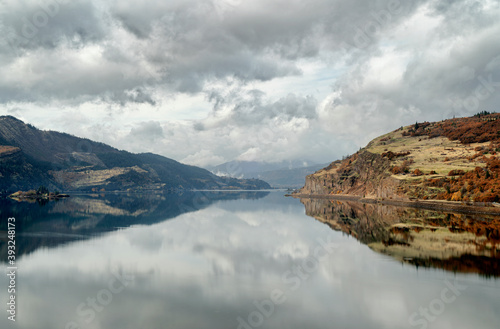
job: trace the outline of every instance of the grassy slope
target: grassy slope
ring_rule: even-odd
[[[417,168],[426,173],[433,171],[438,172],[432,177],[440,177],[447,176],[451,170],[461,170],[468,171],[473,170],[477,167],[484,167],[485,163],[479,158],[473,161],[467,159],[476,154],[475,147],[486,146],[490,143],[475,143],[466,145],[462,144],[458,141],[452,141],[445,137],[441,137],[429,138],[429,136],[402,136],[403,132],[410,130],[413,126],[408,126],[377,138],[370,142],[366,148],[367,151],[378,154],[383,154],[384,152],[391,151],[395,153],[410,152],[409,156],[399,158],[392,160],[395,166],[401,166],[404,160],[411,160],[415,161],[410,165],[409,171],[412,172]],[[405,174],[391,175],[398,179],[412,179],[413,177]]]
[[[366,152],[379,155],[384,159],[389,159],[390,166],[385,171],[385,175],[399,181],[400,190],[409,198],[450,200],[457,201],[500,201],[500,182],[497,177],[500,170],[497,164],[490,162],[498,158],[496,154],[500,145],[500,114],[492,114],[486,116],[446,120],[441,122],[420,124],[403,127],[374,139],[364,148],[352,156],[342,161],[338,161],[312,175],[316,181],[331,181],[331,177],[341,177],[342,172],[347,172],[349,176],[357,175],[355,168],[359,159],[359,154]],[[449,174],[454,170],[464,171],[465,175],[457,176]],[[387,157],[387,151],[402,155],[393,158]],[[406,167],[405,172],[397,172],[394,167]],[[417,168],[423,174],[413,174]],[[350,194],[345,189],[341,194]],[[454,137],[461,140],[449,140]]]

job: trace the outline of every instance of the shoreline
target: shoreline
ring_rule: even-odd
[[[433,210],[457,212],[461,213],[493,215],[500,215],[500,207],[490,206],[484,203],[478,203],[470,202],[473,204],[468,204],[457,201],[433,200],[405,200],[383,199],[364,198],[364,197],[353,195],[332,195],[310,194],[292,194],[288,196],[301,199],[306,198],[345,201],[352,201],[364,203],[396,206],[417,208]]]

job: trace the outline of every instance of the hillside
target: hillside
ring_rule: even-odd
[[[300,194],[307,195],[349,195],[377,199],[411,200],[415,199],[432,200],[491,202],[498,202],[500,198],[500,181],[498,177],[500,170],[500,160],[497,154],[500,149],[500,114],[481,113],[472,117],[452,119],[432,123],[426,122],[400,128],[373,140],[363,149],[341,161],[337,161],[307,177],[305,186],[301,189]]]
[[[43,184],[51,189],[92,191],[101,190],[178,189],[265,189],[271,187],[266,182],[259,180],[240,180],[228,177],[219,177],[202,168],[186,165],[165,157],[149,153],[137,154],[119,150],[105,144],[53,131],[42,131],[11,116],[1,116],[0,121],[0,191],[6,193],[35,188]]]

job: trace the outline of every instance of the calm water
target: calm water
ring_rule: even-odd
[[[489,329],[498,328],[500,323],[500,280],[473,274],[457,274],[439,269],[419,268],[376,252],[349,235],[336,231],[305,214],[305,207],[299,200],[284,198],[282,193],[191,193],[150,197],[120,195],[73,198],[44,206],[20,204],[3,201],[1,211],[3,232],[7,216],[17,217],[17,322],[7,320],[8,313],[4,310],[0,319],[0,328],[35,328],[39,329],[78,328],[129,329],[180,328],[192,329],[203,328],[274,328],[278,329],[333,328],[440,328]],[[8,278],[4,274],[0,278],[0,298],[6,310]],[[6,244],[1,241],[1,272],[6,272]]]

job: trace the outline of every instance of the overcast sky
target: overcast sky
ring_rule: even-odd
[[[355,151],[378,135],[418,121],[433,121],[457,116],[468,116],[483,110],[498,111],[500,102],[500,1],[300,0],[144,0],[140,1],[108,0],[0,0],[0,115],[13,115],[40,128],[67,132],[134,152],[155,152],[193,165],[215,165],[232,159],[266,161],[304,159],[313,162],[330,162]]]

